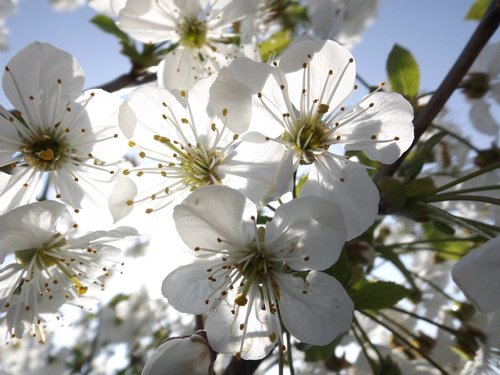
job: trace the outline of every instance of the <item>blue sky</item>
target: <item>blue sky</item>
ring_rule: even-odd
[[[453,63],[478,23],[462,20],[473,0],[382,0],[377,20],[366,32],[362,41],[352,51],[357,61],[358,72],[367,80],[374,83],[386,80],[385,61],[393,45],[397,43],[407,48],[413,53],[421,68],[421,90],[428,91],[436,88]],[[85,6],[71,12],[56,12],[51,6],[48,0],[19,0],[18,11],[7,19],[7,25],[10,30],[9,41],[10,49],[0,54],[0,65],[4,66],[15,53],[34,40],[48,42],[73,54],[80,62],[86,73],[86,87],[93,87],[106,82],[129,70],[129,64],[126,58],[119,54],[119,45],[114,38],[99,31],[89,20],[96,13]],[[460,95],[454,95],[450,103],[453,112],[453,120],[466,122],[468,106]],[[0,104],[11,107],[2,92],[0,93]],[[497,31],[492,40],[500,40],[500,33]]]

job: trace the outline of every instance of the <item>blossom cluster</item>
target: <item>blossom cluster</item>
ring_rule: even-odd
[[[391,307],[390,313],[419,317],[417,309],[408,312],[398,303],[402,298],[433,303],[424,293],[428,285],[447,288],[451,277],[479,312],[491,312],[500,308],[500,303],[490,285],[498,285],[498,243],[496,219],[457,218],[450,213],[464,208],[440,203],[459,200],[498,204],[498,198],[472,195],[482,191],[498,191],[498,181],[479,183],[473,177],[495,177],[495,160],[486,170],[454,179],[451,171],[440,186],[424,166],[433,146],[450,171],[455,159],[446,154],[452,146],[441,140],[450,130],[432,133],[396,176],[377,179],[373,169],[400,161],[416,141],[413,126],[414,112],[422,110],[417,98],[382,82],[363,95],[357,84],[356,59],[346,47],[355,44],[372,21],[379,1],[369,1],[359,12],[360,1],[307,0],[302,6],[309,24],[297,21],[291,29],[302,37],[275,51],[263,53],[266,40],[276,41],[277,29],[289,27],[291,7],[284,13],[279,10],[280,2],[237,0],[92,0],[89,5],[117,21],[107,26],[120,36],[122,45],[134,50],[136,42],[144,43],[144,51],[133,64],[139,84],[122,96],[99,89],[84,90],[84,70],[73,56],[47,43],[34,42],[17,53],[4,68],[3,89],[13,109],[0,108],[0,325],[8,343],[29,334],[44,343],[55,319],[62,320],[64,304],[90,311],[101,323],[125,331],[131,336],[142,336],[146,327],[154,331],[153,340],[126,339],[132,353],[157,347],[144,366],[142,374],[183,373],[214,374],[217,354],[233,356],[236,361],[264,359],[276,349],[282,367],[286,354],[292,367],[291,345],[309,348],[357,340],[372,371],[374,352],[383,368],[404,368],[404,355],[422,355],[433,367],[413,359],[429,373],[442,368],[420,349],[437,341],[422,334],[415,345],[389,328],[398,325],[408,332],[417,328],[414,323],[375,311]],[[120,275],[126,256],[137,269],[136,258],[149,241],[158,243],[172,266],[158,276],[164,281],[155,286],[171,307],[197,317],[196,332],[168,332],[160,325],[152,329],[147,321],[169,319],[166,306],[149,301],[149,291],[140,290],[133,296],[122,294],[94,306],[91,298],[102,299],[109,283],[127,284]],[[417,255],[410,267],[398,257],[411,247],[417,253],[428,240],[461,242],[477,247],[454,264]],[[498,63],[479,59],[461,86],[472,101],[490,94],[497,101]],[[393,264],[406,279],[404,286],[367,277],[376,266],[375,256]],[[467,325],[450,329],[446,316],[432,323],[461,339],[459,349],[466,354],[479,334]],[[381,326],[393,333],[397,344],[405,343],[410,350],[385,361],[382,351],[394,344],[384,336],[379,348],[369,340]],[[111,330],[102,329],[92,341],[93,348],[120,341]],[[427,228],[431,225],[459,234],[449,241]],[[495,136],[495,121],[490,115],[478,129]],[[138,271],[141,278],[152,279],[159,272],[150,264]],[[389,296],[376,301],[380,285],[387,286]],[[470,113],[487,113],[486,104],[475,104]],[[123,319],[116,307],[125,300],[129,306]],[[350,367],[334,352],[338,370]],[[141,79],[154,72],[156,81],[142,84]],[[432,272],[419,264],[436,261]],[[176,259],[182,251],[187,261],[183,266]],[[444,301],[435,299],[437,316]],[[440,247],[435,253],[440,257],[449,250]],[[476,84],[487,80],[480,95]],[[406,227],[401,239],[397,231],[398,226]],[[92,366],[91,359],[74,367]],[[145,52],[154,49],[154,59]],[[478,156],[494,158],[489,152]],[[448,223],[462,228],[460,233]]]

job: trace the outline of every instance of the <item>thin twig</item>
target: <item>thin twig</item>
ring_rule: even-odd
[[[497,29],[500,21],[500,0],[493,0],[488,10],[479,23],[475,31],[464,48],[462,52],[428,103],[419,113],[413,121],[415,137],[413,143],[410,147],[395,163],[388,165],[383,165],[375,175],[373,179],[376,183],[382,176],[392,176],[425,131],[444,106],[454,91],[459,85],[467,73],[480,52]]]

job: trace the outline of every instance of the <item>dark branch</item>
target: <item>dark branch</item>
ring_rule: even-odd
[[[492,35],[494,34],[498,27],[500,19],[500,0],[493,0],[492,3],[455,63],[450,70],[426,106],[421,111],[413,121],[415,137],[413,143],[407,151],[394,163],[390,165],[383,165],[373,178],[376,183],[382,176],[392,176],[421,136],[444,106],[454,91],[459,85],[475,60]]]
[[[258,360],[248,360],[238,359],[235,357],[233,357],[222,375],[252,375],[256,370],[263,360],[264,359]]]

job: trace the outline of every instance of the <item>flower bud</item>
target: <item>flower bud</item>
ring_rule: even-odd
[[[173,375],[213,375],[213,365],[216,355],[209,346],[205,331],[198,331],[190,336],[176,337],[170,338],[163,342],[149,358],[146,363],[140,375],[162,375],[166,374]]]

